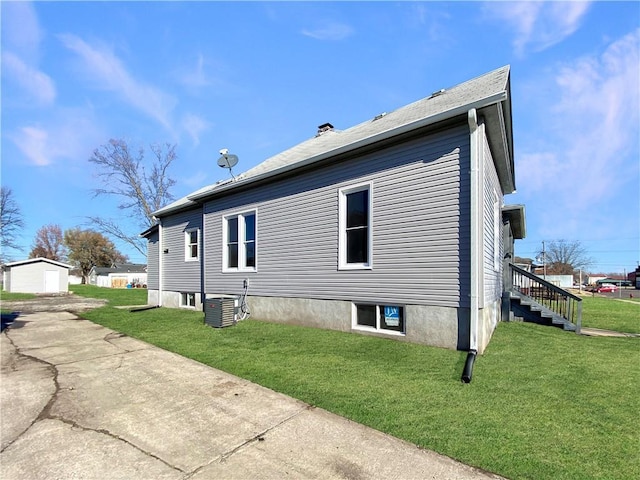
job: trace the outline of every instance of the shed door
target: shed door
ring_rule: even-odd
[[[60,291],[60,279],[59,272],[55,270],[45,270],[45,277],[44,292],[49,293],[56,293]]]

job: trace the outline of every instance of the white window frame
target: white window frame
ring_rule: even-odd
[[[196,294],[193,292],[182,292],[181,295],[180,302],[180,306],[183,308],[191,308],[195,309],[197,301]],[[193,305],[190,304],[190,298],[194,299],[193,300]]]
[[[225,273],[242,272],[256,272],[258,264],[258,214],[257,209],[254,209],[222,216],[222,271]],[[228,221],[235,218],[238,219],[238,267],[229,267],[227,243],[228,235]],[[255,237],[253,241],[254,245],[254,258],[255,256],[254,266],[246,266],[246,253],[245,226],[245,217],[254,215]]]
[[[338,260],[338,270],[369,270],[373,268],[373,204],[372,200],[373,196],[373,182],[365,182],[338,189],[339,203],[339,237]],[[368,194],[368,253],[366,262],[352,263],[347,263],[347,232],[346,228],[347,222],[347,214],[346,210],[347,206],[347,195],[367,190]]]
[[[200,245],[200,228],[191,228],[185,230],[185,261],[189,262],[192,261],[199,261],[201,248]],[[197,257],[191,257],[191,246],[193,245],[191,242],[191,233],[196,232],[196,237]]]
[[[352,302],[352,329],[355,330],[382,333],[386,335],[402,336],[406,336],[407,325],[406,320],[407,310],[405,305],[393,305],[402,308],[402,321],[403,329],[402,331],[392,330],[382,328],[383,325],[380,313],[381,309],[384,305],[365,302]],[[376,327],[372,327],[358,324],[357,309],[359,305],[371,306],[375,307],[376,317]]]

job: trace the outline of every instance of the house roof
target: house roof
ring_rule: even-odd
[[[120,265],[116,265],[112,267],[93,267],[91,271],[97,275],[107,275],[111,273],[147,273],[147,265],[143,264],[122,264]]]
[[[13,267],[32,263],[43,262],[47,263],[61,267],[70,269],[74,266],[60,262],[49,259],[42,257],[33,258],[9,263],[8,263],[3,266],[8,267]]]
[[[148,237],[159,230],[159,226],[158,224],[154,224],[146,230],[140,233],[139,236],[147,238]]]
[[[362,147],[447,120],[458,117],[466,116],[468,111],[474,108],[478,111],[478,117],[484,117],[490,143],[500,182],[505,193],[515,192],[511,115],[510,86],[510,66],[505,66],[449,89],[439,90],[430,96],[388,113],[382,114],[345,130],[336,130],[326,123],[316,136],[270,158],[232,179],[225,180],[202,188],[154,212],[158,217],[191,207],[207,199],[247,185],[296,170],[333,157],[337,157]]]

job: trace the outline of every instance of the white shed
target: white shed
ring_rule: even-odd
[[[53,293],[68,292],[68,282],[69,272],[72,266],[70,265],[44,258],[39,257],[30,259],[8,263],[4,265],[4,289],[8,292],[33,293]]]

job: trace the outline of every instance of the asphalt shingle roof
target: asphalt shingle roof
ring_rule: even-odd
[[[435,123],[441,120],[465,113],[470,108],[480,108],[507,100],[509,86],[510,66],[505,66],[448,89],[440,90],[429,96],[393,111],[376,117],[344,130],[332,129],[319,134],[267,159],[256,166],[237,176],[235,181],[225,180],[202,188],[155,212],[159,216],[191,206],[210,195],[249,183],[259,178],[297,168],[331,156],[336,155],[385,138],[389,138],[404,131]]]

